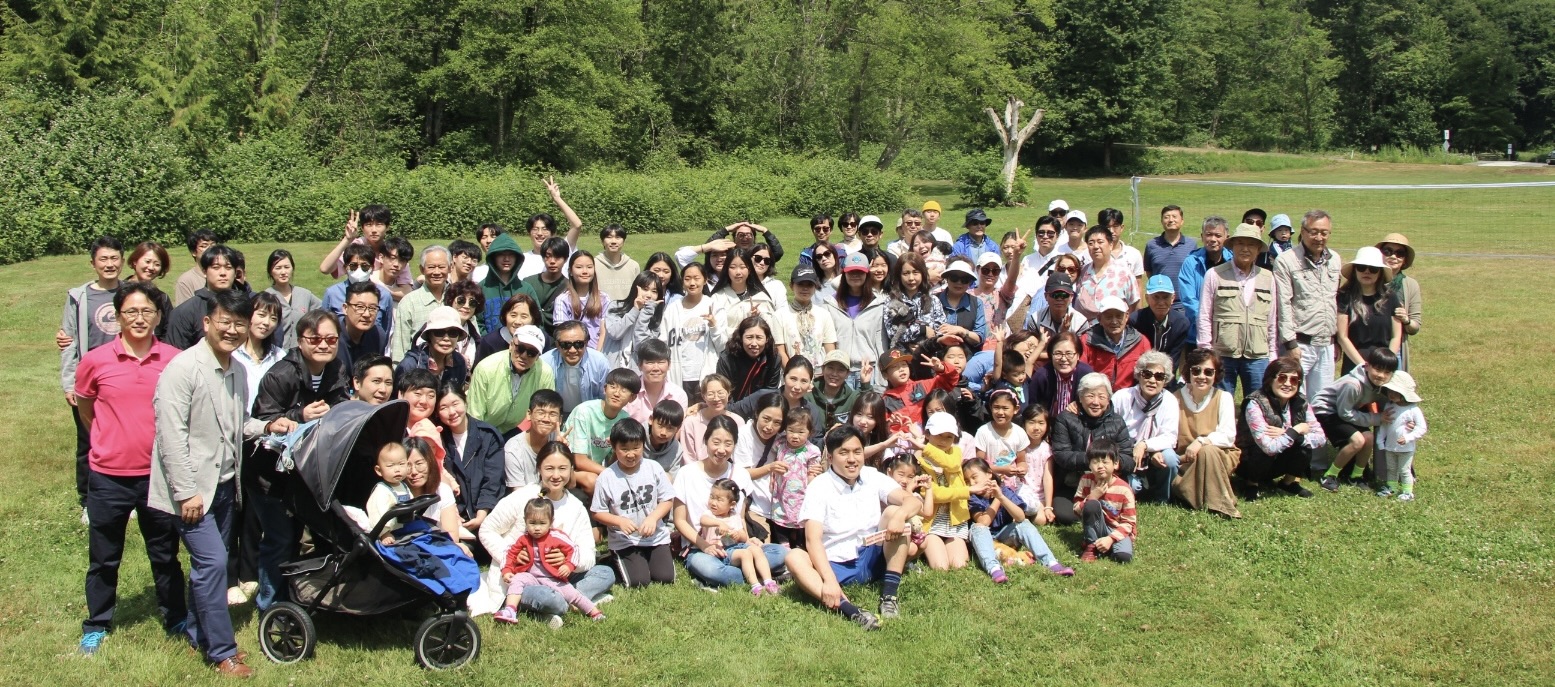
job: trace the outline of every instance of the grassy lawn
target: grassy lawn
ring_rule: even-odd
[[[1302,684],[1542,684],[1555,668],[1555,501],[1554,426],[1555,383],[1541,375],[1555,367],[1555,327],[1542,312],[1555,281],[1542,262],[1422,256],[1413,271],[1427,297],[1425,330],[1412,344],[1431,430],[1417,457],[1419,502],[1393,503],[1352,488],[1306,500],[1274,498],[1242,506],[1245,519],[1233,523],[1171,507],[1143,506],[1136,563],[1085,565],[1072,580],[1020,569],[1000,588],[979,571],[911,574],[903,584],[903,618],[870,635],[796,597],[753,599],[737,589],[709,596],[684,579],[672,587],[618,593],[602,626],[576,621],[556,633],[535,622],[502,628],[481,619],[486,645],[478,663],[453,675],[424,673],[412,663],[412,621],[321,619],[317,657],[296,667],[276,667],[259,658],[251,608],[235,609],[240,645],[254,653],[259,684],[713,684],[745,679],[752,684]],[[138,534],[131,534],[120,582],[119,627],[93,660],[74,657],[82,610],[86,541],[72,489],[73,431],[58,385],[57,353],[52,341],[64,292],[91,276],[85,258],[68,255],[0,268],[0,379],[13,392],[0,398],[0,468],[6,473],[0,511],[8,530],[0,544],[0,684],[160,684],[213,681],[199,661],[161,633]],[[1335,244],[1350,249],[1405,230],[1421,251],[1518,244],[1516,231],[1540,236],[1517,252],[1548,254],[1550,192],[1514,207],[1484,204],[1469,192],[1416,192],[1397,197],[1394,213],[1453,194],[1454,212],[1425,211],[1405,225],[1390,221],[1385,203],[1336,214]],[[1555,179],[1526,171],[1346,164],[1237,178],[1302,183],[1430,183]],[[1225,192],[1221,187],[1163,186],[1151,189],[1150,207],[1176,201],[1193,218],[1257,205],[1294,216],[1324,200],[1296,190]],[[992,211],[997,234],[1014,225],[1028,228],[1050,197],[1061,197],[1092,214],[1105,203],[1128,208],[1127,180],[1037,181],[1039,208]],[[630,238],[629,251],[638,258],[702,238],[667,234]],[[1073,527],[1043,532],[1062,559],[1075,565],[1079,532]],[[769,221],[794,253],[808,241],[802,219]],[[1464,218],[1492,212],[1520,215],[1516,223],[1478,227]],[[304,266],[317,261],[328,244],[289,245]],[[242,245],[251,265],[261,265],[272,245]],[[948,185],[925,184],[921,192],[945,202],[954,194]],[[326,283],[313,269],[298,269],[309,288]],[[877,601],[872,589],[851,593],[867,609]],[[1484,232],[1504,230],[1515,235],[1488,241]],[[179,249],[174,275],[189,264]]]

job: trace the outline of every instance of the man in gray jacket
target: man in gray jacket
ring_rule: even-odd
[[[119,277],[123,263],[122,244],[112,236],[101,236],[90,245],[89,252],[96,279],[69,290],[56,342],[60,345],[61,363],[61,384],[67,402],[71,407],[76,429],[75,471],[78,500],[83,509],[81,516],[84,525],[88,520],[85,504],[87,488],[90,441],[88,430],[79,413],[75,396],[77,366],[87,352],[115,340],[121,330],[113,301],[120,282]]]
[[[154,401],[156,435],[153,447],[148,506],[180,517],[180,534],[190,556],[190,606],[186,629],[188,640],[221,674],[246,677],[252,673],[238,650],[227,605],[227,542],[236,510],[236,477],[239,473],[243,442],[269,432],[288,432],[295,428],[295,422],[282,416],[268,423],[250,417],[245,403],[247,384],[245,367],[233,364],[231,354],[245,341],[253,308],[246,296],[232,290],[209,292],[205,299],[204,337],[171,360],[158,380]]]

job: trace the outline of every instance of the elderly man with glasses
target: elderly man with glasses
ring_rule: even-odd
[[[558,383],[557,388],[563,398],[562,415],[564,423],[574,408],[585,401],[602,399],[604,391],[605,378],[613,366],[606,355],[588,345],[586,328],[580,321],[569,321],[558,324],[556,331],[556,347],[542,357],[555,375]]]
[[[476,365],[472,374],[468,397],[468,412],[470,416],[492,425],[508,439],[517,434],[517,427],[525,419],[533,392],[542,389],[556,389],[556,383],[552,367],[539,357],[544,344],[544,335],[538,326],[524,325],[516,329],[508,349],[508,355],[491,355]]]

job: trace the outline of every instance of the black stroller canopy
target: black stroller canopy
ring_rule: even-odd
[[[405,436],[409,410],[407,402],[395,400],[375,406],[356,399],[332,407],[319,421],[310,434],[300,440],[293,454],[296,474],[315,499],[320,510],[328,512],[331,500],[337,497],[337,486],[342,487],[338,497],[343,504],[360,506],[375,483],[373,468],[379,449],[385,444],[402,440]],[[342,476],[346,476],[346,484],[340,485]]]

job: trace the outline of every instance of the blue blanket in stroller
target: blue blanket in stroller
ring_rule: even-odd
[[[447,534],[430,528],[425,522],[418,519],[400,529],[397,534],[414,533],[413,537],[390,546],[378,542],[374,544],[387,561],[412,576],[434,593],[439,594],[446,592],[456,596],[474,591],[480,584],[480,572],[477,563],[460,549]]]

